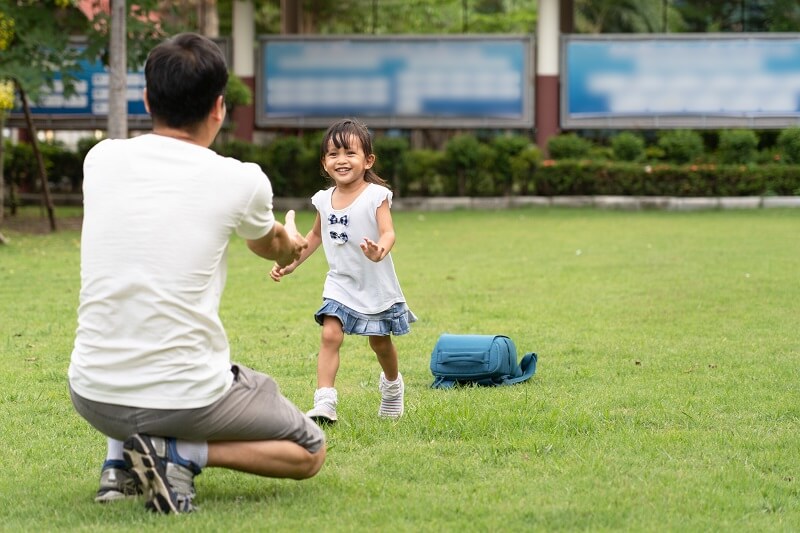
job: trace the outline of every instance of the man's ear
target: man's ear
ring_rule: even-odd
[[[147,95],[147,88],[143,89],[143,100],[145,108],[147,113],[150,114],[150,110],[149,103]]]
[[[225,99],[224,95],[219,95],[216,99],[212,108],[212,117],[220,122],[224,121],[226,114],[226,108]]]

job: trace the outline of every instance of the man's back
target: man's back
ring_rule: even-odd
[[[199,145],[159,135],[150,134],[127,140],[102,141],[87,156],[84,169],[84,223],[81,246],[82,280],[77,337],[70,372],[72,387],[86,398],[104,402],[154,408],[172,408],[179,399],[183,407],[207,405],[225,391],[230,381],[230,360],[226,336],[218,315],[219,300],[225,285],[227,244],[233,232],[250,239],[261,237],[272,228],[271,191],[268,180],[257,166],[222,157]]]

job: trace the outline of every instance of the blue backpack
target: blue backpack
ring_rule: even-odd
[[[430,369],[434,377],[431,388],[451,388],[458,384],[470,384],[484,386],[512,385],[528,380],[535,372],[538,357],[536,353],[527,353],[518,364],[515,344],[509,337],[501,335],[475,335],[441,334],[431,354]]]

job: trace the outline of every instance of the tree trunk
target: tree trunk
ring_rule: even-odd
[[[0,109],[0,227],[2,226],[4,215],[4,203],[5,199],[4,188],[4,144],[3,131],[5,119],[5,112]],[[7,244],[8,240],[0,231],[0,245]]]
[[[110,81],[109,94],[109,107],[107,129],[108,137],[114,139],[123,139],[128,137],[127,112],[127,98],[126,23],[127,9],[125,0],[111,0],[111,22],[109,52]]]
[[[27,96],[22,86],[17,82],[15,82],[18,91],[23,105],[24,114],[31,139],[32,147],[37,161],[42,191],[42,201],[44,206],[47,211],[50,224],[50,228],[53,232],[57,230],[56,222],[52,200],[50,195],[49,184],[43,158],[38,145],[38,141]]]
[[[280,8],[281,16],[281,34],[300,34],[302,30],[303,8],[301,0],[281,0]]]
[[[200,33],[210,38],[215,38],[219,36],[219,22],[217,0],[202,0],[198,3],[199,17],[198,15]]]
[[[5,112],[0,109],[0,225],[2,224],[4,216],[5,190],[4,187],[4,150],[5,146],[4,141],[3,134],[5,119]]]

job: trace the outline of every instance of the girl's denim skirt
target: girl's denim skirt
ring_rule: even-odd
[[[369,336],[402,335],[410,332],[410,323],[417,321],[417,317],[410,311],[405,302],[396,303],[388,309],[380,313],[367,315],[356,311],[334,300],[324,299],[321,307],[315,314],[315,321],[322,326],[325,315],[337,317],[342,324],[344,333]]]

